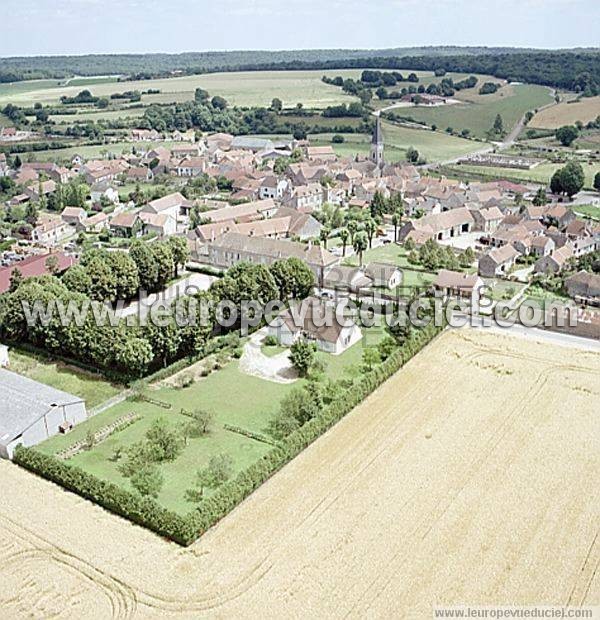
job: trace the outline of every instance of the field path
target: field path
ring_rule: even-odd
[[[430,617],[433,604],[600,604],[600,488],[596,483],[600,474],[599,354],[477,330],[447,331],[346,418],[271,479],[191,548],[182,549],[6,462],[0,463],[3,500],[0,504],[0,608],[11,617],[102,618],[285,618]]]

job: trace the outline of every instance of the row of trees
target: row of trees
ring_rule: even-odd
[[[87,272],[69,280],[63,281],[53,276],[34,277],[16,283],[12,290],[0,297],[0,340],[26,343],[104,370],[109,373],[121,373],[126,377],[139,377],[181,358],[196,355],[204,349],[215,330],[214,316],[210,315],[207,322],[200,321],[189,296],[170,308],[159,325],[151,322],[141,325],[110,314],[103,302],[90,299],[86,293],[70,289],[74,280],[91,284],[93,293],[98,297],[115,295],[113,285],[114,269],[119,270],[118,285],[121,295],[130,294],[136,283],[135,270],[125,257],[110,263],[108,269],[101,266],[103,255],[92,254],[82,267]],[[253,300],[263,305],[270,301],[309,294],[314,284],[314,275],[307,265],[297,259],[281,259],[270,267],[240,263],[233,268],[207,292],[200,292],[195,297],[196,301],[212,302],[213,307],[223,300],[232,300],[241,310],[241,301]],[[132,262],[136,265],[139,282],[148,277],[148,268],[156,258],[148,246],[141,262],[132,248]],[[29,324],[23,301],[31,309],[36,307],[56,309],[45,320]],[[66,316],[57,309],[58,302],[64,308],[89,308],[76,320],[63,320]],[[171,249],[165,244],[159,254],[165,254]],[[239,319],[228,330],[237,330]]]

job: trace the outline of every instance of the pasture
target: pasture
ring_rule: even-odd
[[[497,115],[501,115],[505,128],[508,132],[527,111],[535,109],[552,102],[550,90],[546,87],[534,85],[511,85],[503,88],[494,95],[482,96],[464,91],[460,96],[468,103],[427,108],[423,107],[399,108],[395,113],[431,125],[435,124],[441,131],[451,126],[457,133],[468,128],[474,137],[485,138],[487,132],[492,126]]]
[[[464,164],[453,166],[448,169],[460,177],[461,173],[471,173],[488,178],[497,179],[510,179],[518,181],[529,181],[544,184],[549,184],[551,178],[555,171],[565,165],[545,162],[530,170],[522,170],[507,168],[464,165]],[[582,163],[586,178],[585,185],[586,188],[592,188],[595,175],[600,171],[600,163]]]
[[[596,605],[600,599],[598,530],[598,503],[589,486],[600,474],[600,428],[597,411],[600,354],[485,330],[448,330],[350,414],[274,476],[189,549],[182,549],[6,462],[0,462],[4,494],[0,509],[0,607],[11,617],[61,617],[65,609],[78,618],[121,617],[126,618],[269,617],[430,618],[433,605],[531,605]]]
[[[388,122],[382,122],[385,149],[385,159],[390,162],[401,161],[405,159],[406,153],[410,147],[416,148],[423,157],[429,162],[439,162],[449,160],[469,154],[482,148],[482,143],[449,135],[443,132],[435,132],[425,129],[417,129],[399,126]],[[331,144],[337,154],[342,157],[368,154],[370,150],[371,135],[362,134],[344,134],[344,143],[338,144],[331,143],[332,134],[317,134],[309,137],[312,145],[326,145]]]

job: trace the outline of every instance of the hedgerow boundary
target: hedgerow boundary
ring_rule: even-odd
[[[183,516],[162,507],[154,500],[123,489],[114,484],[100,479],[76,467],[68,465],[54,456],[41,453],[34,448],[16,447],[14,462],[32,472],[57,484],[123,517],[183,546],[189,546],[245,499],[255,490],[359,404],[433,340],[444,328],[430,325],[420,330],[413,331],[407,340],[382,363],[367,373],[345,390],[316,416],[292,433],[258,461],[219,488],[213,495],[203,500],[196,509]]]

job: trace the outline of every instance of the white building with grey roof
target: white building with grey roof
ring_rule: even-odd
[[[85,421],[88,417],[84,400],[78,397],[56,389],[10,371],[0,368],[0,458],[12,459],[15,448],[19,445],[34,446],[60,432],[65,432],[77,424]]]

